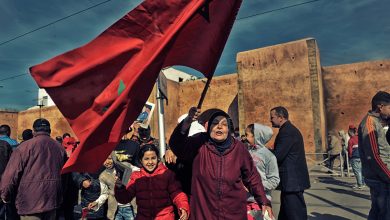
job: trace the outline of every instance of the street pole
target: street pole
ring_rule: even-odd
[[[166,148],[165,132],[164,119],[164,99],[160,92],[160,86],[159,79],[157,79],[156,84],[156,96],[158,111],[158,117],[159,137],[159,142],[160,154],[161,160],[165,154]],[[162,73],[161,73],[159,74],[164,74]]]
[[[39,118],[42,118],[42,107],[45,106],[41,103],[42,104],[38,104],[39,108]]]

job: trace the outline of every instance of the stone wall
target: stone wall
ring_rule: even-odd
[[[70,133],[73,137],[74,135],[73,131],[70,127],[67,121],[63,116],[56,106],[52,106],[48,107],[44,107],[41,109],[33,109],[19,112],[18,121],[18,133],[20,136],[24,129],[31,129],[34,121],[41,116],[41,117],[46,119],[50,122],[51,126],[51,137],[55,138],[57,136],[61,136],[65,133]]]
[[[239,94],[238,95],[240,130],[247,125],[255,122],[264,124],[270,126],[270,119],[269,113],[271,108],[278,106],[283,106],[287,108],[289,112],[291,121],[299,128],[303,135],[307,152],[322,152],[325,147],[325,134],[323,129],[325,128],[325,117],[322,102],[322,92],[320,71],[319,54],[317,46],[314,39],[306,39],[298,41],[238,53],[237,57]],[[273,139],[269,145],[273,145]]]
[[[168,94],[168,104],[164,100],[165,134],[167,141],[177,124],[178,117],[185,113],[187,113],[189,108],[197,105],[202,91],[205,85],[204,79],[202,80],[186,81],[180,83],[168,80],[167,82]],[[210,108],[219,108],[230,113],[237,126],[238,124],[237,97],[237,74],[231,74],[213,78],[202,107],[203,110]],[[74,134],[68,123],[56,106],[45,107],[40,110],[38,109],[33,109],[19,112],[19,122],[17,119],[17,113],[14,113],[15,127],[19,128],[18,129],[19,136],[23,130],[27,128],[31,129],[33,121],[40,115],[50,121],[52,128],[52,137],[55,137],[64,133],[67,132],[73,135]],[[158,138],[158,114],[156,94],[156,88],[154,88],[150,95],[148,101],[156,105],[150,124],[153,136]],[[0,114],[0,117],[7,117],[3,114]]]
[[[188,112],[189,108],[193,106],[197,106],[202,92],[206,83],[206,79],[201,79],[199,80],[193,80],[181,82],[180,83],[168,80],[167,89],[168,87],[168,106],[164,100],[165,135],[167,142],[177,124],[177,121],[180,116]],[[238,111],[237,94],[238,90],[237,81],[237,74],[228,74],[228,75],[213,77],[202,106],[202,111],[211,108],[219,108],[227,112],[232,116],[235,126],[238,126]],[[152,128],[152,134],[156,137],[158,137],[158,113],[157,106],[153,114],[151,126]],[[156,93],[154,89],[149,98],[149,101],[157,104],[155,97]]]
[[[227,74],[229,75],[218,76],[213,78],[211,82],[202,106],[202,110],[213,108],[218,108],[231,113],[234,122],[238,123],[238,113],[235,106],[237,103],[236,97],[238,92],[237,79],[237,74]],[[182,114],[187,113],[191,106],[197,106],[200,99],[201,94],[204,88],[206,83],[206,79],[200,79],[202,80],[187,81],[180,84],[179,99],[180,112],[179,116]]]
[[[342,65],[327,67],[322,67],[323,78],[324,82],[325,100],[328,130],[347,130],[350,124],[358,125],[367,112],[367,111],[371,109],[371,100],[377,91],[381,90],[390,92],[390,60],[380,61],[365,62]]]
[[[6,124],[10,126],[11,130],[11,137],[12,139],[16,139],[18,142],[22,140],[21,138],[21,134],[20,136],[16,135],[18,134],[17,129],[18,131],[18,112],[14,111],[2,110],[0,110],[0,124]]]

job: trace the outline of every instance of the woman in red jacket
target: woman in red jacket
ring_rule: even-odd
[[[160,161],[157,147],[148,143],[142,147],[138,155],[140,161],[142,165],[141,170],[132,173],[129,182],[126,187],[118,181],[116,182],[115,191],[115,197],[119,203],[125,204],[130,202],[136,196],[137,208],[137,220],[149,219],[166,220],[174,220],[174,209],[173,205],[174,203],[179,211],[180,220],[188,220],[189,206],[187,197],[181,190],[180,183],[175,178],[175,174],[164,166]]]
[[[247,219],[247,210],[246,205],[247,193],[243,185],[244,184],[252,194],[257,203],[262,206],[263,215],[266,211],[271,216],[273,216],[270,201],[266,198],[260,175],[255,166],[251,156],[243,143],[237,140],[230,135],[232,128],[229,115],[221,110],[213,114],[207,124],[207,133],[205,132],[189,137],[188,134],[191,123],[197,118],[198,110],[193,107],[190,110],[187,118],[176,127],[170,139],[170,147],[177,157],[192,163],[191,204],[191,219],[202,220],[211,220],[215,219],[236,220]]]

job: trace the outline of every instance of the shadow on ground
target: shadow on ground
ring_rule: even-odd
[[[330,214],[323,214],[315,212],[311,213],[310,213],[308,217],[308,220],[349,220],[349,219],[342,217]]]
[[[343,205],[341,205],[334,201],[331,201],[327,199],[323,198],[320,196],[307,192],[305,192],[305,194],[313,197],[319,200],[329,204],[331,206],[339,208],[344,210],[353,214],[361,217],[365,219],[368,217],[367,215],[358,211],[353,209],[354,208],[347,207]],[[341,217],[338,219],[347,219],[345,218],[341,218]]]
[[[349,195],[356,197],[362,198],[365,199],[370,200],[370,195],[366,195],[366,194],[359,193],[359,191],[352,191],[343,189],[339,189],[330,187],[327,187],[328,190],[338,193],[341,193]]]
[[[338,186],[352,187],[355,184],[353,184],[336,179],[333,177],[318,177],[317,180],[322,183],[328,184],[332,184]]]

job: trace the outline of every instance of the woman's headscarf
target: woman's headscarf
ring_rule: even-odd
[[[209,138],[209,142],[213,144],[220,153],[222,153],[231,146],[232,142],[232,138],[230,134],[231,129],[232,131],[230,120],[231,122],[231,119],[229,115],[225,112],[221,110],[220,110],[213,113],[208,122],[208,127],[207,131]],[[227,137],[224,141],[220,142],[218,142],[212,139],[210,135],[211,131],[212,123],[216,117],[221,116],[222,116],[226,118],[227,119],[228,129],[228,133]]]

